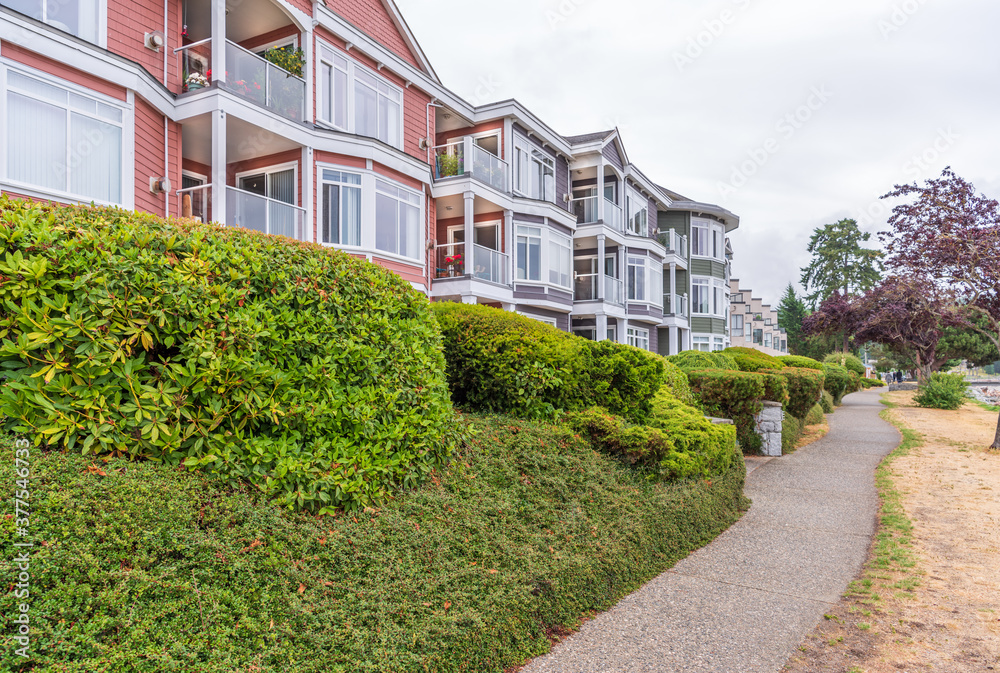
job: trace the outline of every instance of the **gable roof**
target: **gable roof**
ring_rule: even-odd
[[[441,82],[426,56],[395,3],[394,0],[381,0],[394,24],[395,24],[407,46],[423,68],[436,82]]]
[[[609,130],[600,132],[564,137],[567,142],[572,145],[582,145],[605,140],[616,131],[612,130]]]

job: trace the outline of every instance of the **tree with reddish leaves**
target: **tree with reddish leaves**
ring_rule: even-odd
[[[856,298],[836,291],[820,304],[817,310],[805,318],[803,322],[803,331],[808,335],[814,335],[841,336],[843,340],[843,352],[849,352],[850,344],[850,338],[855,335],[860,326],[862,317],[856,306]]]
[[[949,168],[945,169],[940,178],[927,180],[924,185],[898,185],[882,199],[904,199],[908,201],[894,207],[889,222],[890,230],[879,234],[887,246],[889,267],[899,272],[928,278],[954,292],[961,308],[960,316],[966,326],[981,333],[1000,348],[1000,202],[977,193],[973,185],[956,174]],[[1000,419],[993,448],[1000,449]]]

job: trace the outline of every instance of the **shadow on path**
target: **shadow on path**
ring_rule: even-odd
[[[636,673],[645,672],[778,673],[798,645],[861,572],[876,526],[879,503],[874,478],[875,468],[901,441],[897,431],[877,416],[883,408],[878,390],[851,394],[831,418],[828,436],[792,455],[764,462],[752,460],[745,493],[754,501],[751,510],[725,533],[582,627],[581,631],[556,646],[551,653],[530,662],[521,673]]]

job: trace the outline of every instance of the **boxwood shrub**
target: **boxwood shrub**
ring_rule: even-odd
[[[653,397],[664,383],[666,363],[661,356],[637,348],[608,341],[594,342],[564,332],[533,319],[486,306],[441,302],[433,305],[443,336],[448,379],[454,403],[469,410],[505,413],[527,418],[550,418],[558,411],[574,411],[596,406],[640,423],[649,415]]]
[[[784,408],[789,414],[800,420],[805,418],[809,412],[820,400],[825,382],[825,376],[823,372],[812,369],[788,367],[776,372],[786,380],[788,392],[788,401]]]
[[[866,374],[866,370],[860,358],[850,353],[836,352],[826,356],[824,360],[824,364],[832,364],[839,365],[845,368],[849,371],[853,372],[862,377]]]
[[[729,356],[720,352],[707,352],[692,350],[684,351],[666,359],[683,370],[708,369],[740,370],[737,363]]]
[[[820,400],[820,406],[824,414],[830,414],[835,412],[835,404],[832,395],[824,387]]]
[[[957,410],[968,401],[968,383],[962,374],[933,373],[929,379],[921,385],[917,394],[913,399],[919,407],[949,410]]]
[[[850,391],[854,383],[850,372],[842,366],[834,364],[826,364],[824,367],[825,381],[824,386],[826,391],[831,395],[834,405],[840,406],[843,398]]]
[[[446,384],[440,338],[427,299],[393,273],[335,251],[243,229],[161,219],[117,209],[43,207],[2,197],[0,201],[0,239],[6,252],[0,263],[0,362],[9,380],[2,392],[2,413],[11,418],[14,431],[33,435],[35,442],[86,453],[143,458],[217,472],[234,481],[244,480],[285,506],[323,513],[378,503],[395,489],[418,486],[451,453],[454,418]]]
[[[698,407],[698,403],[690,388],[688,378],[685,372],[676,365],[670,362],[665,361],[665,378],[664,385],[668,387],[673,396],[688,406]]]
[[[794,452],[804,429],[804,422],[790,414],[785,413],[782,423],[782,454],[786,455]]]
[[[692,390],[707,415],[731,419],[735,423],[738,439],[745,453],[756,453],[760,451],[762,441],[755,431],[755,418],[763,409],[763,403],[769,393],[766,381],[772,378],[756,373],[711,369],[707,370],[694,370],[687,373]],[[785,380],[776,378],[768,383],[773,387],[778,380],[783,384]]]
[[[822,371],[823,369],[823,363],[808,357],[789,355],[776,358],[787,366],[791,367],[811,369]]]
[[[879,388],[887,386],[881,379],[875,379],[865,378],[861,380],[862,386],[866,389]]]
[[[741,371],[745,371],[754,372],[764,370],[779,370],[785,367],[784,363],[780,360],[755,349],[746,347],[731,347],[721,352],[725,355],[730,357],[734,360]]]

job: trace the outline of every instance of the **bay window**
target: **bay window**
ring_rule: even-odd
[[[332,170],[322,170],[322,211],[320,216],[321,242],[349,246],[361,246],[361,175],[344,171]]]
[[[628,219],[627,226],[629,232],[636,235],[647,236],[649,232],[648,215],[648,200],[629,184],[626,191],[626,195]]]
[[[571,289],[572,269],[572,242],[570,238],[555,232],[549,232],[549,279],[552,284]]]
[[[691,245],[691,251],[692,255],[705,257],[709,256],[709,240],[710,230],[708,224],[697,223],[692,224]]]
[[[713,315],[723,315],[725,312],[725,308],[727,304],[725,300],[725,291],[723,283],[719,281],[714,281],[714,298]]]
[[[628,257],[627,280],[627,295],[629,300],[634,301],[646,301],[647,296],[646,287],[646,257]]]
[[[515,137],[514,190],[520,194],[529,198],[551,202],[555,202],[555,164],[554,159],[539,149],[534,147],[524,138]]]
[[[101,4],[100,0],[1,0],[0,4],[61,30],[96,44],[100,43],[100,34]]]
[[[123,204],[123,136],[125,112],[122,108],[13,70],[7,70],[7,111],[7,180],[32,187],[60,192],[77,198],[112,204]]]
[[[541,227],[521,226],[517,226],[516,245],[517,265],[516,274],[518,280],[541,281],[541,261],[542,231]]]
[[[627,331],[627,339],[628,345],[636,347],[648,351],[650,346],[648,329],[644,329],[629,327]]]
[[[402,126],[403,90],[361,65],[345,57],[329,46],[320,45],[318,63],[319,73],[317,111],[318,120],[340,130],[363,136],[375,138],[397,149],[402,149]]]
[[[711,290],[710,281],[706,279],[694,279],[692,282],[692,295],[691,310],[693,314],[706,315],[711,315]]]
[[[725,233],[723,225],[714,221],[698,220],[692,220],[691,249],[692,255],[725,261]]]
[[[375,238],[375,248],[380,251],[415,259],[421,259],[421,195],[380,179],[376,179]]]
[[[573,275],[572,238],[542,226],[518,224],[515,230],[515,264],[517,280],[533,282],[546,282],[567,289],[572,289]]]

